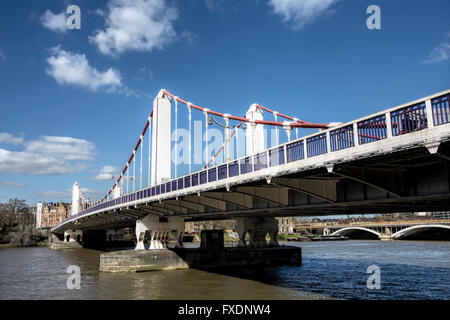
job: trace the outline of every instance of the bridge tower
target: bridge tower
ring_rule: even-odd
[[[172,178],[171,136],[171,97],[161,90],[155,98],[153,102],[153,110],[152,143],[151,170],[151,185],[156,185]]]
[[[78,214],[79,210],[80,202],[80,193],[79,186],[77,182],[75,182],[73,186],[72,192],[71,211],[70,215],[74,215]]]
[[[246,118],[250,120],[246,132],[246,154],[251,155],[265,150],[265,143],[264,130],[263,125],[259,124],[255,124],[255,120],[263,120],[263,111],[259,108],[257,104],[252,104],[248,110],[246,114]]]

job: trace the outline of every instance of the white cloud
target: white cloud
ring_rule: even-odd
[[[86,169],[87,165],[84,161],[93,159],[93,155],[95,151],[95,145],[91,142],[85,140],[68,137],[43,136],[42,138],[25,143],[25,149],[22,151],[12,151],[0,148],[0,173],[17,173],[34,175],[47,174],[62,174],[69,173]]]
[[[51,30],[55,32],[63,32],[67,31],[66,22],[66,17],[64,12],[63,12],[59,14],[55,14],[51,11],[50,10],[46,10],[46,11],[40,18],[41,21],[44,27]]]
[[[23,137],[15,137],[12,135],[8,133],[2,132],[0,132],[0,143],[3,143],[17,145],[23,143]]]
[[[108,92],[116,92],[119,87],[122,87],[121,77],[119,72],[111,68],[102,72],[90,66],[89,63],[84,54],[71,53],[61,49],[59,45],[51,49],[53,55],[46,59],[49,67],[46,71],[48,75],[52,76],[60,85],[72,85],[86,88],[94,92],[100,89],[104,89]]]
[[[95,147],[93,143],[82,139],[78,139],[70,137],[44,136],[43,138],[26,143],[26,151],[31,152],[47,154],[53,155],[65,160],[92,160]]]
[[[155,49],[161,49],[176,37],[176,33],[173,27],[172,22],[177,19],[178,15],[177,10],[167,4],[165,0],[110,0],[107,7],[107,12],[105,15],[105,30],[97,30],[94,35],[89,38],[91,43],[95,44],[101,52],[106,55],[116,56],[122,54],[123,52],[135,50],[140,51],[151,51]]]
[[[423,63],[427,63],[438,62],[446,60],[450,58],[450,43],[446,42],[444,42],[435,47],[430,54],[429,59],[423,61]]]
[[[15,187],[20,188],[25,187],[25,185],[21,183],[17,182],[9,181],[0,181],[0,185],[11,187]]]
[[[273,7],[274,13],[280,15],[286,23],[291,23],[295,30],[299,30],[316,19],[318,17],[328,12],[333,13],[334,11],[330,7],[340,0],[269,0],[269,5]]]
[[[224,0],[205,0],[205,3],[208,9],[212,11],[223,11],[223,4]]]
[[[6,56],[3,52],[1,48],[0,51],[0,60],[5,61],[7,60]]]
[[[117,173],[118,169],[117,167],[109,165],[104,165],[98,172],[98,174],[93,177],[92,180],[111,180],[116,178],[118,176],[114,175]]]

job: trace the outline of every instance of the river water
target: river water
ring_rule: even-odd
[[[352,299],[450,299],[450,242],[428,241],[393,241],[389,242],[351,240],[347,241],[290,243],[303,248],[303,266],[256,267],[248,268],[239,267],[207,270],[197,270],[193,269],[156,272],[108,274],[98,272],[100,251],[84,249],[76,249],[53,251],[46,248],[16,248],[0,249],[0,299],[207,299],[321,299],[325,298]],[[69,276],[66,272],[69,265],[76,265],[80,267],[81,275],[81,289],[67,290],[67,280]],[[377,265],[380,269],[380,289],[368,289],[366,283],[370,274],[365,272],[370,265]]]

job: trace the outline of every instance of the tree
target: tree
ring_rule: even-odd
[[[16,198],[12,199],[12,198],[8,201],[7,205],[14,213],[25,212],[28,210],[28,205],[27,205],[25,200],[20,200]]]

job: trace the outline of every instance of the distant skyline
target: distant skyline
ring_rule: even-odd
[[[277,0],[196,0],[190,1],[138,0],[0,1],[0,203],[16,197],[34,205],[37,201],[70,202],[72,184],[78,180],[83,194],[94,200],[100,199],[113,183],[112,177],[121,171],[151,110],[154,97],[162,87],[195,104],[235,115],[242,115],[253,102],[311,122],[345,122],[450,88],[450,4],[447,0],[425,1]],[[369,5],[378,5],[381,10],[381,29],[369,30],[366,25]],[[69,30],[66,25],[67,9],[71,4],[80,7],[80,29]]]

